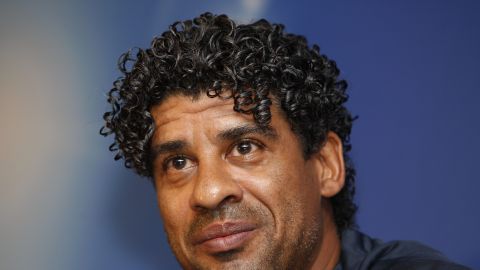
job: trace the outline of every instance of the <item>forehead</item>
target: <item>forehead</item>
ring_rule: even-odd
[[[206,95],[202,95],[198,98],[194,99],[191,97],[180,95],[169,96],[163,103],[152,107],[151,112],[155,122],[155,132],[153,138],[153,143],[160,141],[191,137],[192,133],[199,130],[209,133],[213,136],[215,132],[231,127],[249,122],[253,123],[253,116],[233,111],[234,101],[232,98],[228,99],[224,99],[216,97],[211,98]]]
[[[169,97],[160,104],[153,106],[150,111],[154,119],[155,125],[155,132],[152,139],[152,144],[156,144],[163,141],[191,138],[196,131],[201,131],[212,138],[220,132],[228,129],[246,125],[256,125],[252,115],[234,111],[234,101],[232,97],[227,99],[216,97],[211,98],[206,95],[201,95],[197,98],[181,95],[174,95]],[[290,126],[284,119],[284,118],[275,104],[270,107],[272,118],[270,126],[275,133],[291,133]]]
[[[191,117],[198,118],[199,120],[204,118],[211,119],[227,116],[241,115],[233,110],[233,106],[234,102],[233,99],[222,99],[217,97],[211,98],[205,95],[201,95],[200,97],[195,99],[189,96],[177,95],[169,97],[160,104],[152,107],[151,112],[154,118],[156,127],[160,127],[174,121],[184,119],[187,117]]]

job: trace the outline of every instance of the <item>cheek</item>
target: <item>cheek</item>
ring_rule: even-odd
[[[183,226],[185,226],[187,220],[190,215],[189,210],[188,198],[183,194],[178,192],[166,191],[157,191],[157,198],[161,217],[166,231],[171,241],[175,238],[179,238],[178,236],[184,235],[183,231],[186,230]]]
[[[319,191],[318,184],[312,172],[303,160],[288,160],[288,162],[279,163],[278,166],[274,166],[267,171],[270,177],[270,179],[264,187],[269,192],[264,194],[265,198],[269,198],[272,211],[276,212],[275,215],[290,222],[299,222],[307,216],[314,216],[318,215],[320,207],[321,197]]]
[[[282,159],[278,158],[272,159],[258,167],[245,169],[235,168],[232,172],[238,182],[241,182],[243,187],[257,199],[269,208],[273,212],[280,210],[284,210],[288,205],[301,203],[298,200],[302,200],[305,194],[306,188],[313,188],[306,183],[311,182],[305,174],[305,167],[303,162]]]

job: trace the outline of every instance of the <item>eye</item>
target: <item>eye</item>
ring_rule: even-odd
[[[248,140],[244,141],[242,141],[235,145],[231,153],[232,156],[242,156],[247,155],[259,149],[260,147],[260,145]]]
[[[166,170],[170,169],[181,170],[191,166],[189,165],[191,162],[187,157],[183,156],[173,156],[175,157],[168,158],[164,163],[164,169]]]

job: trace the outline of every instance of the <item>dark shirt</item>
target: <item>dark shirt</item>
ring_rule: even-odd
[[[347,230],[342,233],[342,242],[341,259],[334,270],[378,270],[388,269],[390,270],[403,269],[430,270],[430,269],[447,270],[464,270],[469,268],[454,263],[450,261],[441,253],[431,248],[414,241],[399,241],[383,242],[377,239],[373,239],[366,235],[354,230]]]

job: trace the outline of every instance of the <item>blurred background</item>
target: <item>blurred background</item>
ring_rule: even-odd
[[[124,169],[122,163],[113,161],[113,155],[106,149],[114,138],[104,138],[97,134],[103,123],[101,116],[108,108],[105,95],[120,74],[115,67],[118,56],[132,47],[147,47],[154,36],[162,33],[175,20],[192,18],[206,11],[228,14],[240,22],[251,22],[262,17],[285,24],[289,32],[305,35],[311,44],[318,43],[323,53],[336,60],[350,86],[349,109],[360,117],[355,124],[352,136],[354,161],[358,171],[356,200],[360,207],[357,218],[360,229],[371,235],[385,240],[400,239],[418,240],[438,249],[455,261],[480,270],[480,232],[480,178],[478,174],[480,146],[479,93],[480,33],[480,1],[301,1],[245,0],[237,1],[153,0],[131,1],[118,0],[46,1],[3,0],[0,5],[0,269],[180,269],[166,243],[153,189],[149,182]]]

